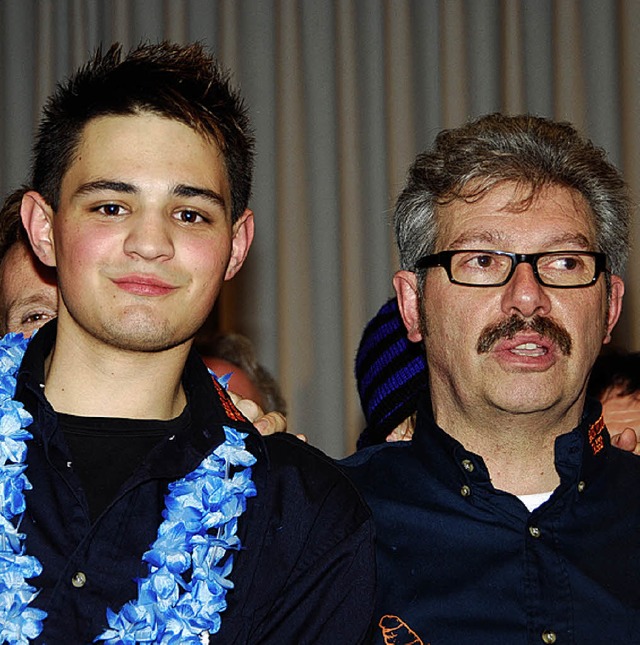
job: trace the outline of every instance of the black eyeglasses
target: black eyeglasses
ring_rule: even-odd
[[[539,283],[545,286],[557,288],[578,288],[588,286],[596,282],[600,274],[606,270],[606,256],[602,253],[592,252],[558,251],[530,254],[522,254],[499,251],[475,250],[450,250],[421,257],[416,264],[415,269],[425,269],[435,267],[444,267],[451,283],[467,286],[489,287],[505,285],[511,278],[518,264],[527,263],[531,265],[535,276]]]

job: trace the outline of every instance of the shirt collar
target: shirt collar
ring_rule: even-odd
[[[444,482],[456,487],[460,486],[460,474],[464,474],[464,479],[472,481],[476,484],[491,487],[489,473],[481,456],[469,451],[460,443],[436,424],[429,400],[419,402],[416,424],[412,442],[419,457],[426,467]],[[603,468],[607,452],[611,449],[610,440],[602,416],[602,409],[598,401],[587,399],[580,424],[570,432],[559,436],[555,443],[555,464],[562,483],[572,483],[592,477]]]
[[[192,461],[197,462],[201,460],[224,440],[223,426],[230,426],[250,435],[247,447],[255,454],[265,452],[262,440],[253,426],[235,407],[226,391],[211,375],[195,350],[191,349],[186,362],[182,380],[186,395],[191,419],[191,427],[185,437],[176,437],[176,442],[182,444],[182,450],[193,455]],[[44,396],[44,365],[46,357],[50,354],[56,339],[57,321],[53,320],[40,329],[29,344],[21,365],[17,379],[16,398],[24,402],[31,415],[42,414],[54,417],[55,413]]]

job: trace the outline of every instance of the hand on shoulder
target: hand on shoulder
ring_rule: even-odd
[[[640,445],[636,431],[632,427],[627,427],[621,432],[611,436],[611,441],[612,445],[625,451],[632,452],[637,455],[640,455]]]
[[[230,396],[238,409],[256,428],[262,436],[266,436],[282,432],[287,432],[287,420],[285,416],[279,412],[275,411],[271,412],[265,414],[261,407],[255,402],[249,399],[243,398],[239,395],[233,392],[229,391]],[[298,438],[306,443],[308,438],[303,434],[295,434]]]

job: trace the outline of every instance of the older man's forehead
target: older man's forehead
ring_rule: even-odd
[[[458,198],[437,207],[437,227],[436,250],[447,248],[479,248],[485,243],[489,249],[508,242],[516,224],[530,224],[526,219],[536,216],[530,212],[547,203],[551,214],[557,209],[558,227],[549,229],[543,241],[545,245],[565,245],[570,248],[594,249],[596,244],[596,222],[593,212],[585,198],[576,190],[557,184],[548,185],[538,189],[533,193],[528,189],[512,182],[497,185],[472,199]],[[540,225],[539,234],[544,236],[544,227],[549,227],[549,221]],[[570,229],[564,228],[572,219],[574,224]]]

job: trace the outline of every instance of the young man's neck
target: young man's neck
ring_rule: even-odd
[[[495,488],[517,495],[548,492],[554,490],[560,482],[555,466],[555,441],[558,436],[569,432],[579,424],[583,403],[565,412],[551,410],[524,414],[514,414],[495,409],[476,410],[466,415],[464,410],[447,406],[438,406],[434,400],[434,415],[439,426],[463,445],[468,450],[481,456],[484,460]]]
[[[191,343],[187,342],[167,350],[156,352],[140,352],[128,351],[91,341],[83,334],[70,334],[59,326],[55,345],[45,364],[45,394],[53,408],[59,412],[81,416],[130,418],[167,420],[179,416],[186,404],[186,397],[180,381]]]

